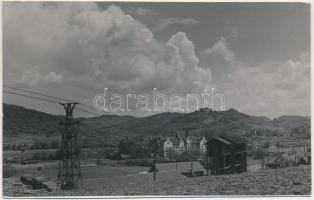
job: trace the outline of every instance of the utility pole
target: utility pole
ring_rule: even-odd
[[[73,116],[73,111],[75,107],[78,103],[74,103],[59,103],[65,108],[66,114],[64,122],[60,122],[60,131],[62,136],[59,150],[60,156],[57,181],[57,189],[64,190],[73,189],[77,189],[80,181],[82,187],[82,180],[80,166],[80,162],[79,158],[80,150],[77,140],[77,135],[79,127],[79,121],[74,121]]]
[[[277,161],[279,157],[278,154],[278,149],[276,144],[275,157]],[[277,170],[278,164],[275,168],[275,176],[276,184],[278,180],[277,177]],[[279,161],[275,162],[278,163],[278,162]]]
[[[207,161],[207,176],[209,176],[209,157],[208,156],[206,157]]]
[[[156,175],[157,165],[156,167],[157,163],[157,154],[158,146],[158,142],[157,138],[154,138],[153,142],[154,140],[154,182],[156,179]]]
[[[193,161],[191,161],[191,177],[193,177]]]
[[[156,178],[156,165],[157,155],[155,150],[154,159],[154,182]]]
[[[178,152],[176,152],[176,172],[178,169]]]
[[[209,154],[208,143],[206,143],[206,152],[207,166],[207,176],[209,176]]]

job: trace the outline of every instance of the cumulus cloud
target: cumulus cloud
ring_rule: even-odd
[[[215,85],[226,97],[226,107],[234,107],[246,113],[259,115],[276,116],[283,114],[299,114],[310,113],[310,66],[309,53],[302,54],[299,59],[293,60],[263,63],[256,66],[246,66],[241,63],[229,46],[225,38],[221,38],[211,47],[204,50],[197,57],[194,44],[185,33],[181,32],[172,35],[167,42],[157,40],[151,30],[142,23],[123,12],[118,6],[111,6],[104,10],[99,9],[95,3],[31,3],[5,2],[3,12],[3,43],[4,83],[22,87],[39,88],[47,93],[62,97],[72,98],[90,103],[94,95],[102,91],[105,86],[113,92],[151,92],[154,87],[161,91],[166,91],[170,94],[175,93],[197,92]],[[161,30],[172,24],[199,24],[196,20],[188,18],[182,20],[168,19],[157,29]]]
[[[58,74],[55,72],[41,73],[38,66],[30,66],[25,69],[25,67],[21,68],[16,68],[11,71],[10,69],[5,69],[4,71],[5,77],[4,75],[5,82],[10,82],[14,81],[14,84],[18,85],[35,86],[41,83],[62,83],[63,79],[62,75]]]
[[[204,50],[202,53],[208,56],[222,56],[224,60],[228,61],[226,62],[232,63],[235,59],[233,51],[228,48],[228,45],[224,37],[220,37],[222,38],[217,42],[210,48]]]
[[[231,37],[236,38],[238,36],[239,32],[238,27],[236,26],[231,26],[231,28],[230,33]]]
[[[249,66],[243,63],[236,57],[234,52],[230,48],[225,38],[221,37],[214,45],[200,52],[200,65],[205,69],[210,68],[213,74],[212,81],[216,87],[221,89],[226,98],[226,104],[229,108],[233,107],[239,109],[243,112],[255,115],[264,115],[272,117],[277,117],[281,115],[290,114],[298,115],[310,114],[310,56],[308,52],[302,53],[297,60],[278,61],[268,62],[259,64],[255,66]]]
[[[232,69],[235,65],[237,61],[233,51],[231,50],[230,49],[226,40],[224,37],[221,37],[213,46],[204,50],[200,52],[200,64],[203,68],[207,69],[211,69],[214,75],[214,80],[216,76],[216,78],[219,79],[226,74],[231,72]]]
[[[264,115],[274,117],[287,114],[298,115],[310,114],[310,79],[309,75],[310,69],[310,62],[301,59],[305,59],[301,57],[295,61],[291,60],[283,62],[273,62],[265,63],[255,66],[237,66],[228,77],[223,80],[221,85],[227,97],[228,107],[235,107],[240,108],[244,112],[256,115]]]
[[[175,58],[179,58],[173,62],[181,61],[177,64],[176,73],[178,73],[180,78],[179,82],[182,88],[190,88],[187,90],[192,90],[191,86],[196,86],[199,88],[205,88],[209,85],[211,78],[211,71],[208,69],[204,69],[198,66],[199,61],[195,54],[194,49],[194,45],[187,37],[185,33],[180,32],[176,34],[171,37],[167,44],[175,49],[176,55],[175,53]],[[190,75],[193,74],[193,76]]]
[[[164,18],[154,27],[153,28],[154,31],[159,31],[165,29],[170,26],[173,25],[177,24],[178,25],[195,25],[199,24],[199,21],[193,18],[185,18],[181,19],[171,18]]]
[[[95,3],[8,3],[4,5],[4,52],[5,73],[15,77],[15,79],[3,78],[13,85],[20,82],[31,85],[39,85],[43,81],[67,84],[92,91],[101,91],[105,86],[115,91],[146,91],[156,87],[160,90],[187,90],[196,91],[209,84],[211,77],[210,69],[200,68],[198,59],[195,55],[194,44],[190,41],[185,33],[178,33],[174,35],[166,43],[156,40],[153,34],[145,25],[123,12],[119,7],[113,5],[104,10],[100,10]],[[186,24],[198,23],[191,19],[185,19],[179,23]]]
[[[62,83],[63,79],[63,77],[55,72],[50,72],[50,73],[44,76],[43,79],[44,80],[49,82]]]
[[[140,7],[134,8],[136,7],[132,7],[129,9],[128,10],[129,13],[141,16],[151,16],[156,14],[155,12],[149,9]]]

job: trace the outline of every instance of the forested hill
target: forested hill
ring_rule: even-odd
[[[165,136],[172,135],[176,133],[183,134],[187,131],[192,135],[204,135],[211,137],[224,133],[232,133],[248,137],[252,134],[268,134],[289,136],[291,133],[310,136],[310,118],[299,116],[283,116],[272,120],[266,117],[260,116],[261,117],[252,116],[242,113],[234,109],[230,109],[225,111],[207,111],[205,110],[188,113],[163,113],[141,118],[131,116],[103,115],[98,117],[84,118],[78,118],[81,124],[79,133],[86,142],[98,142],[106,144],[116,144],[122,139],[126,137],[132,138],[138,136],[148,137],[153,136]],[[20,134],[39,134],[54,135],[59,134],[59,122],[63,120],[63,116],[58,116],[14,105],[3,104],[3,117],[4,137],[8,136],[13,137]]]

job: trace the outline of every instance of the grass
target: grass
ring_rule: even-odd
[[[3,178],[8,178],[16,176],[17,173],[18,175],[18,169],[11,165],[4,165],[3,168]]]
[[[153,178],[153,173],[145,173],[150,167],[130,166],[122,165],[112,161],[108,161],[107,165],[81,167],[83,182],[83,188],[77,191],[61,192],[54,192],[58,166],[58,162],[54,161],[23,166],[24,173],[29,173],[39,177],[45,177],[52,182],[53,192],[46,193],[40,192],[31,194],[37,196],[74,195],[82,196],[87,195],[99,196],[97,195],[266,195],[306,195],[310,194],[311,184],[310,166],[301,166],[275,170],[261,170],[254,172],[248,172],[240,174],[187,178],[181,175],[177,172],[160,172],[156,173],[156,182]],[[10,165],[7,170],[18,169],[19,165]],[[81,165],[91,163],[90,160],[83,160]],[[4,196],[11,195],[4,188]],[[39,165],[43,168],[40,171],[36,170]],[[13,171],[9,172],[17,173],[18,171]],[[28,195],[23,193],[18,195]]]

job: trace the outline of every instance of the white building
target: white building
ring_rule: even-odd
[[[202,140],[198,137],[194,136],[190,136],[183,138],[179,137],[178,135],[170,137],[167,137],[163,145],[164,155],[166,157],[171,157],[174,155],[180,155],[184,152],[186,151],[193,152],[197,152],[203,154],[205,154],[207,150],[206,144],[207,142],[206,138],[203,136]]]
[[[175,140],[174,143],[174,148],[176,155],[180,155],[181,154],[185,151],[186,151],[186,145],[184,140],[183,139],[179,139],[179,141],[176,137],[174,140]]]
[[[207,141],[204,135],[202,139],[200,142],[200,153],[202,154],[206,154],[207,150],[207,149],[206,145]]]
[[[172,153],[174,148],[173,145],[172,140],[171,142],[170,137],[167,137],[167,138],[163,145],[164,155],[164,157],[169,157],[171,153]]]

